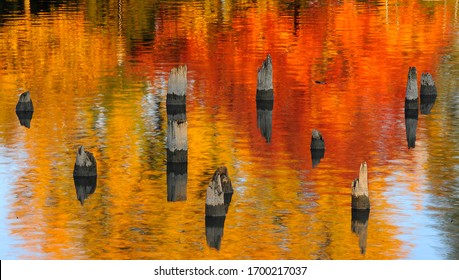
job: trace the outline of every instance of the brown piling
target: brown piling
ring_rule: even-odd
[[[30,92],[28,91],[23,93],[22,93],[19,98],[18,102],[16,106],[16,114],[19,120],[21,126],[25,126],[26,128],[30,128],[30,125],[34,110],[32,101],[30,97]]]
[[[96,161],[92,153],[87,151],[85,151],[83,146],[80,146],[78,149],[75,163],[74,168],[73,175],[74,177],[78,177],[82,176],[84,177],[93,176],[97,176],[97,170]]]
[[[262,64],[262,66],[258,69],[257,90],[256,100],[274,100],[273,89],[273,70],[272,61],[270,56],[268,53],[267,57]]]
[[[433,107],[436,100],[437,95],[437,91],[432,75],[429,73],[422,73],[421,77],[420,98],[420,108],[421,114],[426,114],[424,115],[430,114],[431,110]]]
[[[16,112],[34,112],[33,103],[30,96],[30,92],[28,91],[23,93],[22,93],[19,98],[19,100],[16,106]]]
[[[187,179],[188,146],[187,135],[186,99],[187,79],[187,66],[183,65],[172,69],[169,76],[166,103],[167,117],[167,139],[166,143],[167,155],[167,201],[183,201],[187,199],[186,193]]]
[[[360,166],[359,177],[353,181],[352,186],[352,200],[351,204],[353,209],[370,209],[370,204],[368,190],[367,164],[364,161]]]
[[[405,116],[406,132],[406,136],[408,144],[408,148],[414,148],[415,146],[417,125],[418,121],[418,113],[419,109],[418,102],[417,72],[415,67],[410,67],[409,69],[407,85],[406,89],[405,106]]]
[[[169,76],[167,94],[166,102],[166,106],[173,105],[186,105],[186,101],[187,79],[187,66],[183,65],[172,69]]]
[[[318,130],[314,129],[313,128],[311,139],[310,149],[311,151],[312,166],[313,168],[319,164],[321,159],[324,157],[325,149],[325,145],[324,140],[321,134]]]

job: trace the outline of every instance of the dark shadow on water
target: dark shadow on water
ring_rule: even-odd
[[[74,182],[78,201],[79,200],[82,206],[83,204],[84,206],[84,200],[86,200],[89,196],[90,195],[94,193],[96,189],[97,180],[97,176],[74,176]]]
[[[271,141],[272,129],[272,113],[274,100],[258,100],[256,101],[257,113],[257,126],[260,130],[262,135],[266,140],[267,144]]]
[[[415,148],[416,137],[416,133],[418,121],[418,99],[412,100],[406,100],[405,98],[405,116],[406,134],[408,146],[408,148]]]
[[[351,220],[351,231],[356,234],[359,238],[359,246],[361,254],[365,254],[366,253],[367,243],[367,237],[368,223],[370,210],[352,209]]]
[[[19,120],[21,126],[26,126],[24,127],[30,128],[32,116],[33,116],[33,111],[16,111],[17,116]]]

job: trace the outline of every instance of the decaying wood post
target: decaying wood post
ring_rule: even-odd
[[[256,100],[274,100],[273,89],[273,72],[272,61],[270,56],[269,53],[267,57],[265,60],[262,64],[262,66],[258,69],[257,90]]]
[[[226,216],[226,211],[224,201],[224,192],[223,188],[221,172],[220,168],[215,171],[213,176],[210,182],[206,192],[206,205],[205,210],[206,216]],[[227,188],[228,190],[228,185]]]
[[[319,164],[321,159],[324,157],[325,149],[325,145],[324,140],[321,134],[318,130],[314,129],[313,129],[311,138],[310,151],[311,149],[312,166],[313,168]]]
[[[414,148],[416,139],[416,132],[418,120],[418,97],[417,76],[416,67],[410,67],[409,69],[407,87],[406,86],[405,109],[405,113],[406,135],[408,144],[408,148]]]
[[[84,177],[93,176],[97,176],[97,169],[96,162],[95,158],[91,152],[85,151],[84,147],[80,146],[78,149],[77,153],[76,160],[74,167],[73,175],[74,177],[78,177],[82,176]]]
[[[271,142],[272,128],[272,114],[274,98],[273,87],[273,74],[272,61],[269,53],[267,57],[264,61],[261,66],[258,70],[257,87],[256,99],[257,115],[257,126],[260,130],[267,143]]]
[[[206,206],[205,211],[206,215],[205,219],[206,235],[207,244],[212,248],[220,249],[221,241],[223,234],[224,224],[233,193],[233,188],[226,166],[217,168],[207,189],[206,198]]]
[[[30,92],[28,91],[23,93],[22,93],[19,98],[19,100],[16,106],[16,111],[24,112],[25,111],[30,112],[34,112],[33,103],[30,96]]]
[[[19,98],[18,102],[16,106],[16,113],[21,125],[30,128],[30,124],[33,114],[34,110],[33,103],[30,96],[30,92],[28,91],[23,93],[22,93]]]
[[[364,161],[360,166],[359,177],[353,181],[352,186],[352,209],[370,209],[370,204],[368,190],[367,164]]]
[[[420,104],[421,114],[430,114],[431,110],[433,107],[436,100],[437,94],[437,90],[433,79],[430,73],[422,73],[421,77],[420,98]]]
[[[94,193],[96,189],[97,177],[95,176],[74,176],[74,182],[76,190],[77,198],[80,202],[83,207],[84,203],[84,200],[88,198],[90,194]]]
[[[187,179],[187,166],[188,152],[187,129],[186,104],[187,74],[187,67],[185,65],[172,69],[169,76],[167,93],[166,106],[168,123],[167,128],[167,139],[166,143],[167,155],[167,197],[168,201],[183,201],[187,199],[186,193]]]
[[[173,105],[186,105],[187,76],[187,66],[183,65],[172,69],[169,76],[167,93],[166,106]]]
[[[76,190],[77,198],[83,206],[85,198],[86,200],[90,194],[94,193],[96,188],[97,178],[97,166],[95,158],[91,152],[85,151],[84,147],[80,146],[78,149],[73,173],[74,182]]]
[[[233,192],[232,184],[228,174],[227,168],[225,166],[221,166],[215,171],[207,189],[206,198],[206,216],[224,216],[226,215]]]
[[[368,227],[368,223],[370,210],[368,209],[352,209],[351,218],[351,231],[356,234],[359,238],[359,246],[361,254],[365,254],[366,252],[367,243]]]

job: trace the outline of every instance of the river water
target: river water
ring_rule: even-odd
[[[439,259],[459,259],[459,26],[458,1],[404,1],[208,0],[199,1],[57,0],[51,1],[7,0],[0,3],[0,253],[2,259]],[[179,201],[168,199],[168,180],[179,177],[168,173],[166,145],[168,120],[166,108],[167,85],[170,69],[180,65],[187,65],[188,164],[179,182],[186,187],[186,199]],[[408,70],[411,65],[417,67],[418,85],[423,71],[433,74],[438,95],[429,114],[418,114],[415,148],[408,148],[404,109]],[[205,215],[206,189],[217,167],[227,166],[234,190],[225,220],[211,226]],[[77,150],[80,144],[95,155],[98,173],[96,187],[81,204],[72,174]],[[367,161],[371,210],[366,218],[353,220],[351,209],[351,182],[359,175],[359,166]],[[257,70],[269,53],[273,64],[274,102],[272,108],[256,109]],[[35,109],[28,127],[21,125],[15,110],[19,95],[26,90],[30,92]],[[318,164],[312,162],[310,147],[312,129],[319,129],[325,140],[325,154]]]

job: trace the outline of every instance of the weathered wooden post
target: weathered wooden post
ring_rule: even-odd
[[[362,254],[365,254],[366,250],[367,231],[369,214],[370,210],[370,204],[368,190],[368,186],[367,165],[364,161],[360,166],[359,174],[359,178],[355,179],[352,184],[352,196],[351,209],[352,213],[351,218],[351,230],[359,236],[359,246]]]
[[[223,166],[216,169],[207,189],[206,198],[206,206],[205,211],[206,215],[205,219],[206,235],[207,244],[212,248],[220,249],[221,241],[223,234],[224,224],[233,193],[233,189],[231,181],[229,177],[227,168]]]
[[[183,201],[187,199],[186,191],[187,181],[187,160],[188,152],[187,129],[186,106],[187,71],[186,65],[171,69],[169,77],[166,104],[168,122],[166,147],[167,151],[167,201]]]
[[[433,107],[436,100],[437,94],[437,90],[433,79],[430,73],[422,73],[421,78],[420,99],[420,104],[421,114],[430,114],[431,110]]]
[[[367,243],[368,227],[368,223],[370,210],[368,209],[352,209],[351,218],[351,231],[356,234],[359,238],[359,246],[361,254],[365,254],[366,252]]]
[[[21,125],[30,128],[30,124],[33,114],[34,110],[33,103],[30,96],[30,92],[26,91],[20,95],[18,102],[16,106],[16,113]]]
[[[84,201],[90,194],[94,193],[96,188],[97,178],[97,166],[95,158],[91,152],[85,151],[84,147],[80,146],[78,149],[73,173],[74,182],[78,199],[82,206]]]
[[[187,66],[183,65],[172,69],[169,76],[167,93],[166,106],[173,105],[186,105],[186,101],[187,79]]]
[[[311,151],[312,165],[313,168],[319,164],[321,159],[324,157],[325,149],[325,145],[324,140],[321,134],[318,130],[314,129],[313,128],[312,134],[310,148]]]
[[[418,120],[418,97],[417,76],[416,67],[410,67],[409,69],[407,86],[406,88],[405,109],[405,113],[406,135],[408,144],[408,148],[414,148],[416,139],[416,132]]]
[[[260,130],[267,143],[271,142],[272,128],[272,114],[274,98],[273,87],[273,74],[272,61],[269,53],[267,57],[264,61],[261,66],[258,70],[257,87],[256,99],[257,115],[257,126]]]
[[[352,209],[370,209],[369,195],[368,192],[367,165],[364,161],[360,166],[359,174],[359,178],[355,179],[352,184]]]

